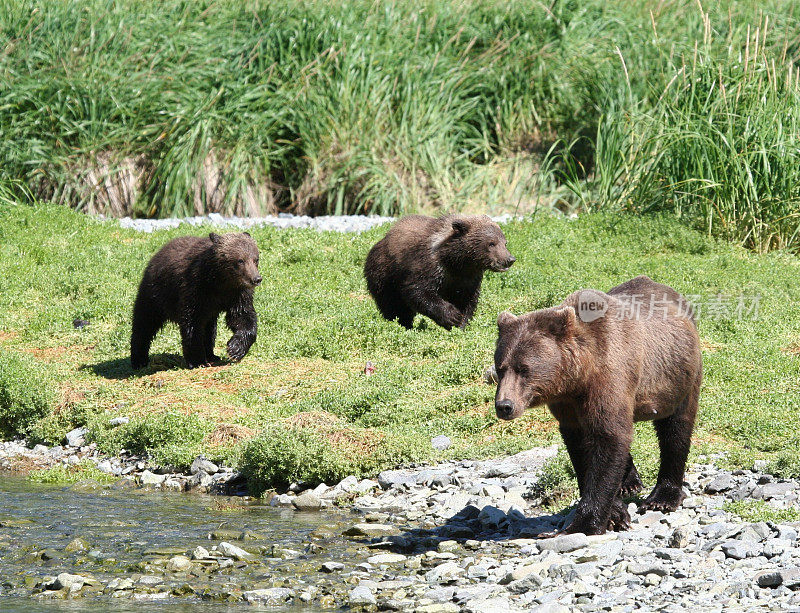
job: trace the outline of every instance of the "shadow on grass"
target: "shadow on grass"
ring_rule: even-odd
[[[133,370],[129,357],[100,362],[93,364],[85,364],[80,366],[79,370],[88,370],[103,378],[117,380],[149,375],[157,372],[186,367],[183,357],[178,354],[163,353],[151,355],[149,365],[143,369]]]

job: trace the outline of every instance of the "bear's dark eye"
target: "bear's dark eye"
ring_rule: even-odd
[[[238,262],[239,265],[243,265],[244,264],[244,260],[243,259],[239,259]]]
[[[497,243],[493,241],[494,242],[490,242],[489,245],[490,249],[492,247],[494,247],[498,244]]]

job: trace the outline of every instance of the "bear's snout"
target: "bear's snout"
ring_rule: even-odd
[[[251,282],[253,286],[257,286],[258,285],[262,282],[262,277],[259,275],[257,275],[251,279]]]
[[[507,252],[506,253],[507,255],[498,257],[494,260],[494,264],[491,268],[496,272],[503,272],[507,271],[516,260],[514,256]]]
[[[513,401],[506,399],[501,400],[497,400],[495,403],[496,414],[498,418],[505,420],[511,420],[516,417],[515,413],[515,409]]]

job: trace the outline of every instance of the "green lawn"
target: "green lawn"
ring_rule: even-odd
[[[477,314],[466,330],[447,332],[421,317],[410,332],[380,317],[365,289],[361,268],[369,247],[385,233],[386,226],[358,235],[264,228],[251,231],[261,250],[263,285],[255,295],[260,327],[257,341],[243,362],[198,370],[183,369],[178,330],[172,325],[158,336],[150,354],[156,357],[148,370],[134,375],[128,363],[129,318],[138,282],[148,258],[166,241],[183,233],[207,233],[208,228],[182,228],[147,235],[121,229],[114,221],[100,221],[58,206],[0,205],[0,361],[25,353],[39,364],[26,368],[33,389],[52,379],[55,393],[51,414],[35,423],[28,434],[34,439],[56,443],[69,428],[87,423],[91,437],[110,453],[121,448],[150,451],[158,461],[184,466],[201,450],[210,457],[238,461],[260,483],[295,478],[330,480],[351,473],[366,474],[406,460],[499,455],[559,440],[554,421],[544,408],[531,408],[521,420],[499,424],[493,409],[494,387],[482,382],[482,372],[492,362],[497,314],[506,308],[519,313],[556,304],[572,291],[586,286],[604,290],[641,273],[709,302],[713,296],[759,296],[757,320],[700,317],[705,376],[694,452],[725,451],[733,464],[763,457],[787,465],[800,441],[800,261],[780,251],[762,255],[708,239],[670,219],[588,213],[575,219],[543,215],[503,226],[517,263],[507,274],[487,274]],[[639,426],[634,451],[646,478],[654,476],[656,446],[651,426]],[[450,435],[454,446],[442,453],[430,448],[431,436]],[[107,421],[118,414],[131,417],[130,423],[112,430]],[[376,365],[375,375],[366,378],[362,369],[368,359]],[[76,317],[92,322],[82,330],[72,327]],[[218,353],[223,354],[227,330],[218,338]]]

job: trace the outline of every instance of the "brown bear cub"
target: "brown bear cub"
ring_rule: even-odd
[[[630,518],[622,498],[643,488],[630,454],[634,421],[652,420],[659,440],[660,468],[655,486],[641,508],[673,512],[685,498],[682,485],[702,380],[702,362],[698,334],[689,303],[673,289],[640,275],[606,293],[586,289],[570,295],[561,305],[516,317],[506,311],[498,317],[499,336],[494,360],[499,380],[495,404],[497,416],[508,421],[520,416],[527,407],[546,404],[559,423],[559,428],[577,476],[580,498],[572,523],[563,530],[568,533],[603,534],[607,529],[620,530],[630,528]]]
[[[226,324],[234,334],[227,344],[228,355],[233,361],[242,359],[256,339],[257,317],[253,304],[253,290],[263,280],[258,271],[259,251],[254,241],[247,232],[220,235],[212,233],[206,237],[184,236],[170,241],[150,259],[140,284],[134,308],[131,341],[131,362],[134,370],[147,366],[151,342],[166,321],[175,322],[180,328],[184,358],[189,368],[208,365],[221,359],[214,354],[218,315],[226,311]]]
[[[400,219],[370,251],[366,260],[364,271],[368,288],[381,314],[389,321],[396,319],[406,328],[411,328],[415,314],[421,313],[449,331],[453,327],[464,328],[473,316],[477,305],[484,271],[488,270],[504,272],[516,261],[506,247],[506,239],[500,227],[487,216],[450,215],[439,218],[413,215]]]

